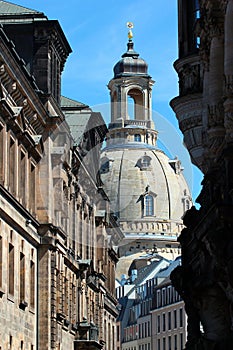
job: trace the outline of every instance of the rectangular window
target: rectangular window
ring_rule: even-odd
[[[15,163],[15,143],[13,139],[11,138],[10,137],[9,154],[9,169],[8,167],[9,173],[9,178],[8,176],[9,182],[9,188],[10,192],[14,194],[15,192],[15,183],[16,179],[15,168],[16,161]]]
[[[183,327],[183,310],[184,309],[180,308],[180,327]]]
[[[166,299],[166,290],[165,287],[162,291],[162,306],[165,306],[167,302]]]
[[[30,261],[30,305],[33,309],[35,306],[35,265],[33,261]]]
[[[151,335],[151,331],[150,322],[149,320],[148,322],[147,326],[148,324],[148,329],[147,334],[148,332],[148,337],[152,336]]]
[[[163,328],[162,329],[164,333],[166,330],[166,317],[164,313],[163,315]]]
[[[121,326],[117,325],[117,340],[119,343],[120,339],[120,327]]]
[[[163,338],[163,350],[166,350],[166,338]]]
[[[160,333],[160,315],[158,315],[157,318],[157,333]]]
[[[157,292],[157,306],[158,308],[161,307],[161,293],[159,289]]]
[[[180,350],[183,350],[183,334],[180,334]]]
[[[13,296],[14,294],[14,273],[15,269],[14,262],[14,247],[13,245],[9,243],[8,260],[8,290],[9,294]]]
[[[168,312],[168,330],[171,330],[171,312]]]
[[[30,196],[29,197],[29,208],[32,213],[35,213],[35,203],[36,179],[36,169],[34,165],[32,163],[30,166],[29,189]]]
[[[19,179],[19,193],[20,201],[21,199],[23,205],[27,204],[26,203],[25,198],[26,174],[26,157],[25,153],[21,151],[20,154],[20,165],[19,170],[20,174]]]
[[[174,335],[174,350],[177,350],[177,335]]]
[[[22,253],[20,253],[20,302],[23,302],[25,299],[25,255]]]
[[[160,339],[158,339],[157,342],[157,346],[158,350],[161,350],[160,345]]]
[[[168,339],[168,350],[171,350],[171,336],[169,336]]]
[[[178,328],[177,327],[177,310],[175,310],[173,311],[174,321],[174,329]]]

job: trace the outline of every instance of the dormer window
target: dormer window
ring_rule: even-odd
[[[138,161],[136,165],[137,166],[141,169],[139,170],[146,170],[150,169],[151,163],[151,157],[147,156],[145,152],[144,156],[141,157]]]
[[[134,141],[137,142],[141,142],[141,135],[139,134],[135,134],[134,137]]]
[[[150,165],[151,158],[147,156],[144,156],[141,161],[142,167],[144,168],[148,168]]]

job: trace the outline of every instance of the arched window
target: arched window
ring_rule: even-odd
[[[153,216],[154,214],[154,200],[152,196],[151,195],[147,195],[146,197],[145,195],[145,216]]]
[[[137,142],[141,142],[141,135],[139,134],[135,134],[134,137],[134,141]]]

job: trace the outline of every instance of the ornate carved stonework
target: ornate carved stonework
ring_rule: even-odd
[[[202,87],[201,70],[200,64],[185,64],[179,72],[179,79],[180,95],[185,95],[191,93],[200,92],[202,91]]]
[[[208,105],[208,125],[209,127],[222,126],[224,121],[224,110],[223,105],[220,101],[218,104],[212,105]]]

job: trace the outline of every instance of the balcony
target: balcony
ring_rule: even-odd
[[[87,350],[85,349],[91,350],[103,349],[103,344],[101,344],[98,340],[98,328],[94,323],[90,322],[90,323],[85,319],[83,319],[83,321],[79,323],[78,328],[79,337],[80,339],[75,340],[74,343],[74,350]]]

